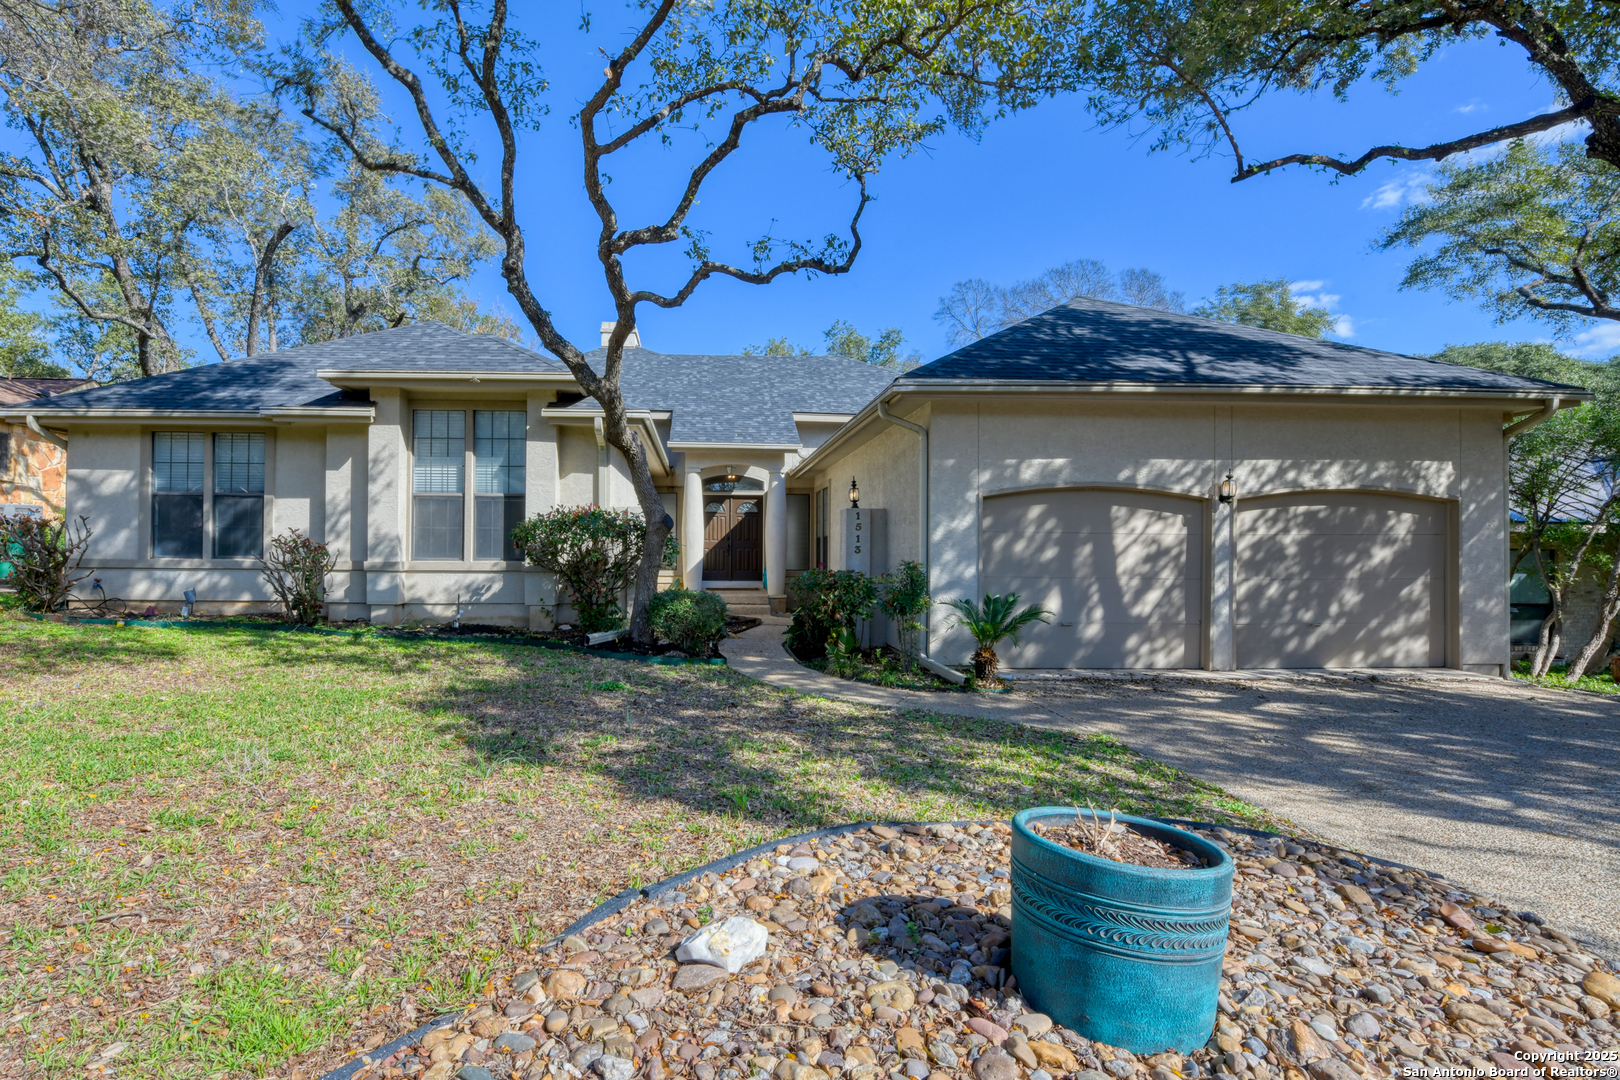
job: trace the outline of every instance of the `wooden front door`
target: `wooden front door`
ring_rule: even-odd
[[[705,540],[703,574],[705,580],[734,581],[760,580],[762,569],[762,527],[763,495],[740,496],[705,493]]]

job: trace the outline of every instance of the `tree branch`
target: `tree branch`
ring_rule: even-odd
[[[1586,101],[1558,111],[1454,140],[1421,148],[1411,148],[1398,145],[1377,146],[1349,161],[1325,155],[1311,154],[1293,154],[1246,167],[1239,166],[1230,182],[1235,183],[1286,165],[1301,164],[1327,169],[1343,175],[1356,175],[1377,159],[1386,158],[1412,161],[1441,160],[1452,155],[1542,132],[1569,122],[1585,118],[1592,109],[1592,102]]]

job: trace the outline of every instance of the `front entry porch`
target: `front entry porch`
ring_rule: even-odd
[[[789,495],[783,475],[784,453],[756,453],[753,460],[716,464],[718,454],[705,460],[690,452],[686,455],[680,513],[682,583],[687,589],[762,590],[777,610],[785,608],[787,575],[809,566],[809,495]]]

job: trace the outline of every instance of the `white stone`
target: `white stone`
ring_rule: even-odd
[[[754,920],[739,916],[732,916],[720,922],[707,926],[682,942],[676,953],[677,959],[683,962],[705,963],[722,967],[733,974],[764,954],[767,946],[768,934],[765,928]]]
[[[796,857],[790,859],[786,864],[789,871],[801,871],[814,872],[820,868],[820,864],[818,860],[808,857]]]
[[[1311,974],[1321,977],[1327,978],[1332,976],[1334,972],[1333,966],[1320,958],[1315,956],[1300,955],[1292,958],[1291,964]]]

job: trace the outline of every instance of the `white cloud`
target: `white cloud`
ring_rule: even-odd
[[[1323,309],[1331,312],[1337,307],[1342,295],[1322,291],[1328,281],[1321,279],[1292,281],[1288,286],[1291,296],[1301,303],[1310,307]],[[1354,336],[1354,323],[1352,317],[1342,314],[1336,314],[1336,322],[1330,333],[1337,337],[1348,338]]]
[[[1457,113],[1465,114],[1470,114],[1477,111],[1486,111],[1490,107],[1480,101],[1476,98],[1464,105],[1456,107],[1453,111]]]
[[[1604,357],[1620,353],[1620,322],[1600,321],[1591,328],[1576,335],[1574,339],[1575,347],[1570,350],[1574,355],[1585,357]]]
[[[1427,170],[1412,170],[1382,185],[1362,202],[1361,209],[1399,209],[1407,205],[1431,202],[1429,191],[1435,176]]]

